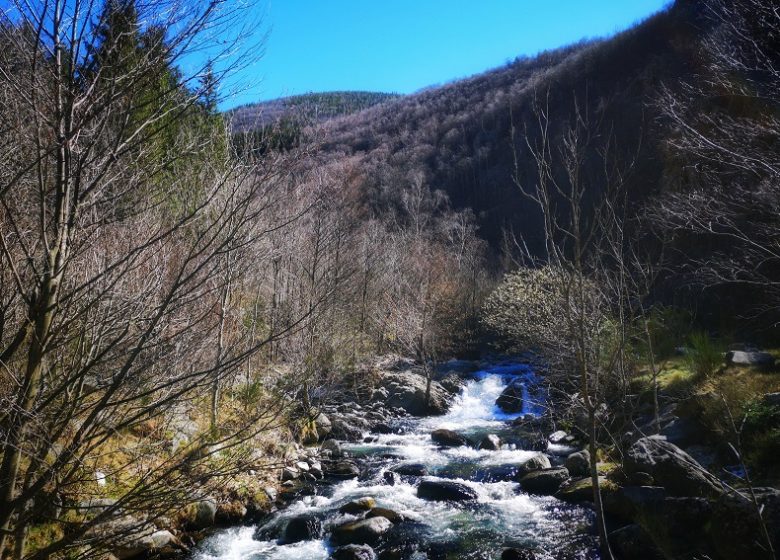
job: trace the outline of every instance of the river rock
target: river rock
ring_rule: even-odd
[[[196,503],[193,524],[196,528],[202,529],[213,526],[214,525],[217,511],[217,504],[214,499],[208,498],[200,501]]]
[[[300,472],[293,467],[283,467],[281,474],[281,479],[283,482],[295,480],[300,476]]]
[[[508,385],[502,392],[495,402],[496,406],[504,412],[507,413],[515,413],[522,412],[523,406],[523,386],[521,382],[517,380],[515,380]]]
[[[756,507],[747,490],[742,490],[742,494],[731,492],[725,494],[713,504],[710,525],[710,534],[713,547],[724,558],[766,558],[766,539],[763,534]],[[758,508],[762,508],[762,517],[775,550],[780,546],[780,491],[775,488],[754,488]]]
[[[388,470],[383,473],[383,479],[387,485],[394,486],[399,480],[399,475],[391,470]]]
[[[551,467],[530,472],[524,475],[520,480],[520,484],[525,491],[532,494],[549,495],[553,495],[558,490],[562,483],[569,478],[568,470],[564,467]]]
[[[571,503],[593,502],[593,491],[592,478],[586,477],[563,483],[555,494],[558,499]],[[602,498],[605,499],[606,494],[617,491],[617,486],[605,477],[598,477]]]
[[[391,529],[393,525],[391,521],[383,517],[373,517],[338,526],[333,529],[333,537],[336,542],[340,544],[368,544],[370,545],[378,543],[386,532]]]
[[[114,556],[120,560],[128,560],[141,557],[145,557],[152,553],[159,552],[167,548],[173,549],[179,551],[185,551],[186,547],[168,530],[159,530],[152,533],[143,534],[136,536],[131,536],[126,539],[112,551]]]
[[[552,466],[548,457],[541,453],[535,453],[535,454],[516,466],[518,476],[521,477],[530,472],[544,469],[548,469]]]
[[[353,414],[342,414],[344,415],[334,416],[331,420],[331,428],[330,437],[341,440],[351,442],[358,442],[362,440],[364,436],[364,432],[369,430],[367,422]]]
[[[618,558],[629,560],[656,560],[661,557],[651,539],[646,532],[639,524],[631,524],[613,531],[609,535],[609,541],[613,551]]]
[[[366,516],[367,518],[376,517],[383,517],[395,524],[401,523],[405,520],[404,516],[397,512],[393,510],[386,508],[377,507],[373,507]]]
[[[766,352],[754,351],[744,351],[734,350],[736,351],[731,351],[726,354],[726,363],[730,365],[750,366],[767,367],[771,367],[775,365],[775,359],[773,355]]]
[[[332,431],[332,423],[329,417],[321,412],[314,418],[314,424],[316,428],[318,437],[320,441],[324,440]]]
[[[404,476],[426,476],[428,473],[427,467],[425,465],[418,463],[409,463],[405,464],[401,464],[391,468],[391,471]]]
[[[511,548],[507,548],[502,551],[501,560],[536,560],[536,554],[531,550],[527,549]]]
[[[323,442],[320,448],[321,452],[325,452],[332,458],[338,458],[342,456],[342,452],[341,447],[338,441],[330,439]]]
[[[331,556],[331,560],[376,560],[376,555],[373,549],[367,545],[362,545],[350,544],[336,549]]]
[[[590,471],[590,452],[586,449],[581,451],[570,454],[566,459],[564,464],[572,477],[584,477],[589,475]]]
[[[496,434],[490,434],[485,436],[479,444],[478,449],[493,450],[500,450],[501,446],[501,439]]]
[[[246,518],[248,510],[245,504],[240,501],[237,500],[218,504],[215,518],[215,522],[220,525],[226,526],[231,525],[236,525]]]
[[[723,488],[719,481],[689,455],[673,444],[658,436],[648,436],[640,439],[629,448],[625,456],[624,465],[625,470],[628,475],[637,472],[644,472],[650,474],[656,483],[664,487],[673,496],[703,496],[716,497],[722,494]]]
[[[376,503],[374,499],[370,497],[366,497],[346,503],[339,508],[339,512],[346,514],[357,515],[368,511],[375,507]]]
[[[478,496],[475,490],[467,485],[451,481],[433,480],[424,480],[419,485],[417,491],[417,496],[426,500],[439,501],[462,501],[475,500]]]
[[[284,543],[289,544],[307,540],[320,539],[323,535],[323,530],[321,522],[315,516],[306,514],[297,516],[289,520],[284,530],[282,539]]]
[[[445,429],[436,429],[431,434],[431,439],[438,445],[446,447],[457,447],[466,445],[467,441],[464,437],[451,430]]]
[[[402,372],[385,372],[380,382],[380,386],[387,390],[388,395],[383,404],[390,407],[400,407],[413,416],[440,415],[445,413],[453,396],[448,392],[436,381],[431,381],[430,400],[426,400],[426,387],[427,381],[425,377],[411,371]]]
[[[336,461],[330,461],[323,464],[324,472],[325,475],[332,478],[344,479],[355,478],[360,475],[360,469],[354,461],[346,460],[340,460]]]

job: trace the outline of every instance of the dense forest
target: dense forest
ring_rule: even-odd
[[[780,543],[778,322],[780,318],[780,167],[777,156],[780,137],[780,16],[771,0],[681,0],[615,37],[572,45],[411,95],[365,92],[313,93],[219,111],[221,85],[263,51],[248,41],[257,23],[251,3],[138,0],[13,2],[0,13],[0,542],[0,559],[99,558],[347,558],[775,558]]]

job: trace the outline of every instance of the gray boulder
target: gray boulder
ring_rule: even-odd
[[[284,543],[288,544],[308,540],[312,540],[321,538],[323,534],[323,529],[320,520],[312,515],[299,515],[290,519],[285,527],[282,539]]]
[[[551,468],[551,463],[548,457],[542,453],[537,453],[516,466],[518,475],[521,477],[530,472]]]
[[[376,517],[383,517],[395,524],[402,523],[406,518],[401,514],[393,510],[387,508],[377,507],[373,507],[366,516],[367,518]]]
[[[327,452],[331,458],[338,458],[342,456],[342,452],[341,447],[338,441],[330,439],[323,442],[320,448],[321,452]]]
[[[495,451],[496,450],[500,450],[501,446],[501,439],[496,434],[490,434],[485,436],[479,444],[477,449],[482,449]]]
[[[376,560],[376,555],[373,549],[367,545],[361,545],[351,544],[337,548],[333,553],[331,557],[332,560]]]
[[[389,407],[400,407],[413,416],[440,415],[446,412],[453,397],[441,384],[435,381],[431,381],[430,400],[426,399],[426,387],[427,381],[425,377],[411,371],[389,372],[384,374],[380,382],[380,386],[387,390],[388,395],[383,404]]]
[[[339,512],[347,514],[356,515],[366,512],[375,507],[376,503],[374,499],[370,497],[364,497],[347,503],[339,508]]]
[[[775,357],[766,352],[754,351],[744,351],[734,350],[736,351],[731,351],[726,354],[726,363],[730,365],[750,366],[767,367],[771,367],[775,365]]]
[[[566,459],[564,463],[565,466],[573,477],[584,477],[590,474],[590,452],[586,449],[581,451],[570,454]]]
[[[434,501],[463,501],[476,500],[478,496],[475,490],[468,486],[463,484],[451,481],[435,480],[424,480],[419,485],[417,491],[417,496],[424,499]]]
[[[332,430],[332,423],[328,416],[323,413],[319,413],[315,418],[314,422],[319,440],[322,440],[330,434]]]
[[[529,472],[520,479],[521,488],[530,494],[551,495],[555,494],[563,483],[569,478],[569,471],[564,467],[553,467]]]
[[[182,551],[187,550],[169,530],[159,530],[154,532],[128,537],[112,551],[114,556],[120,560],[129,560],[134,558],[145,557],[151,554],[167,549]]]
[[[467,445],[467,441],[466,438],[451,430],[445,429],[437,429],[432,432],[431,435],[432,440],[438,445],[446,447],[457,447]]]
[[[695,496],[716,497],[722,494],[723,488],[720,482],[694,459],[678,447],[659,436],[648,436],[640,439],[629,448],[625,456],[624,469],[629,476],[633,473],[643,472],[651,475],[656,484],[664,487],[672,496]]]
[[[502,392],[496,401],[496,406],[504,412],[507,413],[515,413],[522,412],[523,406],[523,387],[521,382],[517,381],[512,381]]]
[[[349,523],[335,527],[332,534],[335,541],[340,544],[365,544],[372,545],[378,543],[384,534],[394,526],[391,521],[383,517],[378,516]]]
[[[408,476],[426,476],[428,473],[427,467],[423,464],[419,463],[407,463],[398,465],[392,468],[391,471],[399,475]]]
[[[632,524],[620,528],[614,531],[609,534],[609,541],[613,551],[618,558],[636,560],[656,560],[661,557],[652,540],[641,526],[637,524]]]
[[[357,478],[360,474],[360,469],[355,462],[347,460],[339,460],[337,461],[330,461],[323,464],[324,475],[332,478],[343,479]]]
[[[196,505],[193,523],[196,527],[201,529],[213,526],[215,522],[217,510],[217,504],[215,500],[210,498],[199,501]]]

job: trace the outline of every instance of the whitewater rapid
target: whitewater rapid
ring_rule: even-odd
[[[302,497],[261,525],[261,534],[278,534],[290,518],[304,513],[318,515],[327,529],[355,518],[337,511],[345,503],[363,497],[373,497],[379,505],[404,515],[411,530],[424,540],[428,551],[421,550],[407,557],[412,560],[433,558],[498,559],[504,546],[520,546],[534,549],[539,559],[595,557],[590,537],[592,520],[589,510],[564,504],[551,497],[532,496],[524,493],[517,482],[501,480],[503,472],[514,464],[520,464],[536,453],[509,444],[496,451],[478,450],[471,446],[440,448],[432,443],[430,432],[438,427],[453,430],[475,442],[488,433],[502,434],[511,432],[510,422],[519,415],[539,413],[542,396],[532,392],[533,373],[521,363],[491,367],[479,372],[465,385],[446,415],[405,421],[397,427],[401,433],[368,437],[371,443],[343,443],[342,448],[362,463],[369,476],[322,487],[323,494]],[[333,549],[325,539],[282,545],[273,540],[255,540],[257,527],[238,527],[221,531],[203,541],[192,560],[326,560]],[[391,486],[385,480],[384,471],[406,463],[425,465],[429,474],[428,479],[454,480],[473,488],[478,496],[475,503],[432,502],[417,497],[416,481],[405,477]],[[495,401],[509,382],[518,379],[524,382],[524,410],[519,414],[507,415],[495,407]]]

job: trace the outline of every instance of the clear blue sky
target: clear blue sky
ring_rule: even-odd
[[[245,85],[245,91],[223,103],[223,110],[239,104],[302,93],[341,90],[362,90],[409,93],[428,86],[475,74],[500,65],[520,55],[529,55],[587,38],[609,36],[662,9],[670,0],[268,0],[264,6],[266,28],[270,33],[263,58],[236,78]]]

